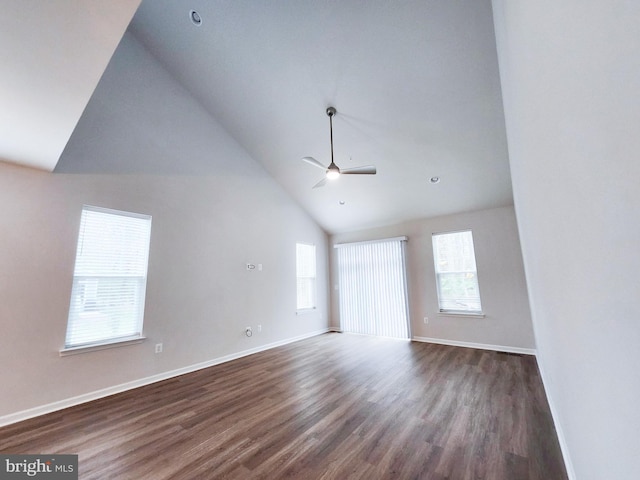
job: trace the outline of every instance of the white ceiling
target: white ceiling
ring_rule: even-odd
[[[347,231],[425,217],[512,204],[512,198],[503,111],[490,0],[431,1],[273,1],[265,2],[144,0],[129,29],[216,118],[328,232]],[[323,188],[311,190],[313,185],[324,176],[322,171],[300,161],[302,156],[312,156],[327,166],[330,160],[328,117],[324,111],[329,104],[338,108],[334,129],[336,163],[343,168],[371,164],[378,168],[377,176],[345,176]],[[204,22],[198,28],[190,23],[189,10],[198,10]],[[431,176],[442,178],[438,185],[428,183]]]
[[[144,0],[128,29],[248,152],[306,209],[327,232],[334,233],[396,223],[413,219],[513,204],[503,111],[490,0],[342,1],[292,0],[248,1],[224,0]],[[330,162],[329,123],[324,109],[331,104],[339,110],[334,122],[335,162],[342,168],[372,164],[378,168],[377,176],[345,176],[319,190],[310,188],[323,177],[322,171],[301,161],[302,156],[312,156],[326,165]],[[189,10],[196,9],[204,21],[200,27],[191,24]],[[438,185],[428,183],[431,176],[442,178]]]
[[[108,2],[56,0],[2,0],[0,18],[0,160],[52,171],[58,160],[97,84],[139,4],[141,0],[115,0]]]

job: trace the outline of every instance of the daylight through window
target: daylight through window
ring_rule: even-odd
[[[439,304],[439,311],[445,313],[481,314],[482,312],[476,265],[472,232],[468,230],[454,233],[434,234],[432,238]]]
[[[110,210],[97,207],[85,206],[82,212],[67,329],[65,348],[72,348],[141,338],[142,331],[151,225],[151,216]]]
[[[297,284],[297,310],[304,310],[316,308],[316,250],[315,245],[296,243],[296,262]]]

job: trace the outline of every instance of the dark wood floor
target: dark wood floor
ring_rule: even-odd
[[[422,479],[561,480],[567,477],[534,357],[439,345],[408,342],[334,333],[323,335],[0,429],[0,453],[78,453],[80,479],[286,479]]]

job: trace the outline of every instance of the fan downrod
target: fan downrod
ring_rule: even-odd
[[[326,107],[326,114],[328,115],[330,124],[330,144],[331,162],[327,168],[325,166],[312,157],[303,157],[302,160],[324,171],[325,173],[325,177],[312,187],[315,189],[321,187],[328,181],[336,178],[343,174],[359,174],[372,175],[376,174],[376,170],[375,166],[370,165],[351,168],[341,169],[335,164],[334,159],[333,128],[332,119],[337,114],[337,110],[332,106]]]

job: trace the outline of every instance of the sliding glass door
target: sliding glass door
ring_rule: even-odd
[[[349,243],[336,245],[337,251],[339,283],[339,297],[341,330],[348,332],[398,338],[409,338],[408,309],[404,249],[406,237],[395,238],[368,242]]]

